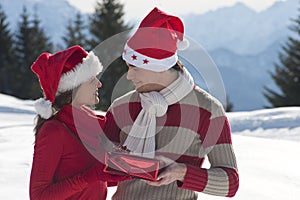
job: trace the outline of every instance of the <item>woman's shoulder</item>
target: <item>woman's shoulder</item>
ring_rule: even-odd
[[[38,137],[54,137],[56,138],[63,134],[66,130],[62,123],[55,119],[49,119],[51,120],[47,120],[42,126],[38,134]]]
[[[44,123],[42,128],[50,129],[54,128],[56,129],[60,129],[64,128],[64,127],[60,121],[54,118],[49,120],[48,120]]]

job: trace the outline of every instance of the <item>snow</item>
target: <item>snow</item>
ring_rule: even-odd
[[[283,199],[288,200],[295,200],[299,198],[300,194],[300,163],[299,159],[300,151],[300,107],[290,107],[286,108],[282,108],[258,110],[249,112],[238,112],[228,113],[233,133],[233,145],[236,153],[240,177],[240,188],[236,195],[231,199],[246,200],[279,200]],[[33,107],[33,101],[26,101],[17,99],[6,95],[0,94],[0,199],[18,200],[21,199],[25,200],[29,198],[29,179],[32,159],[34,138],[33,127],[33,123],[35,115]],[[199,199],[216,200],[227,198],[211,196],[199,193]],[[109,188],[108,200],[111,196],[115,188]],[[204,166],[209,166],[206,162]]]

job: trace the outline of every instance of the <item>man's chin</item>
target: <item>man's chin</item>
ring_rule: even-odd
[[[137,88],[135,90],[140,93],[147,92],[141,87]]]
[[[150,89],[144,86],[140,86],[142,87],[136,87],[136,89],[135,90],[140,93],[150,92],[152,90],[148,90]]]
[[[156,84],[146,84],[148,85],[139,86],[141,87],[136,87],[135,90],[140,93],[143,93],[155,91],[159,91],[164,88],[160,85]]]

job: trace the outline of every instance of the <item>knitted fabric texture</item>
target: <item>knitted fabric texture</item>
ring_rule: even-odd
[[[146,157],[154,158],[155,154],[155,145],[156,123],[156,117],[161,117],[166,114],[169,105],[176,103],[186,96],[187,94],[191,92],[194,86],[194,82],[192,77],[188,71],[184,68],[183,73],[178,73],[179,75],[177,79],[167,87],[160,92],[156,92],[140,93],[141,103],[143,109],[141,111],[136,119],[124,144],[132,153],[138,155]]]
[[[239,177],[235,155],[232,145],[230,127],[222,105],[213,97],[202,89],[195,87],[189,94],[178,102],[169,106],[166,114],[162,117],[156,118],[156,128],[157,134],[155,135],[156,147],[156,155],[162,155],[180,163],[184,163],[187,167],[187,171],[183,182],[174,182],[168,185],[157,187],[151,186],[140,180],[132,180],[119,183],[117,190],[113,197],[113,200],[150,199],[166,200],[181,199],[197,199],[197,195],[196,191],[212,195],[233,197],[237,191],[239,184]],[[109,109],[106,115],[106,121],[104,131],[108,138],[115,143],[124,144],[131,129],[133,121],[137,118],[142,108],[141,99],[138,93],[133,91],[115,100]],[[202,165],[206,156],[211,164],[209,169],[203,168]]]

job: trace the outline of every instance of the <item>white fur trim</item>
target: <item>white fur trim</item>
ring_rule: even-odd
[[[177,42],[177,46],[178,50],[184,50],[188,48],[189,46],[189,42],[185,37],[182,41],[178,40]]]
[[[88,56],[84,58],[83,57],[83,61],[77,65],[70,71],[66,73],[61,76],[57,91],[57,95],[60,93],[70,90],[71,90],[83,83],[89,79],[94,76],[96,76],[102,71],[103,67],[97,56],[96,57],[92,51],[88,54]]]
[[[39,99],[34,102],[34,106],[37,113],[39,115],[43,118],[45,119],[49,119],[52,115],[52,103],[50,101],[43,98],[41,98]]]
[[[149,70],[156,72],[160,72],[165,71],[174,66],[176,63],[178,59],[177,53],[176,52],[173,56],[163,59],[155,59],[144,55],[137,52],[131,48],[126,44],[124,48],[124,51],[122,55],[123,60],[124,60],[130,64],[135,66],[141,68]],[[136,59],[133,59],[132,56],[136,56]],[[144,60],[146,60],[149,62],[145,63],[144,64]]]

